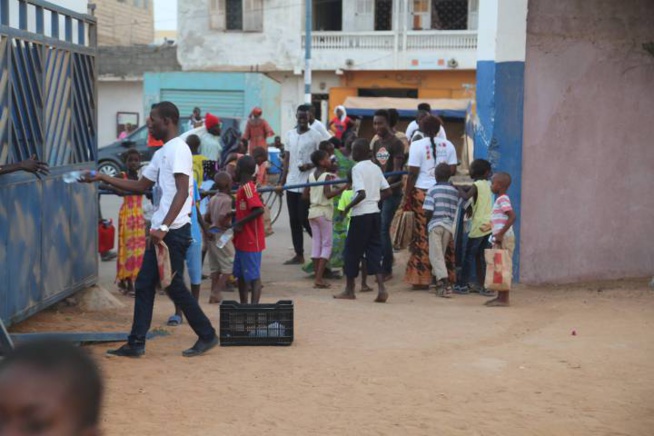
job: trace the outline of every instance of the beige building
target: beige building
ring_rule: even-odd
[[[153,0],[93,0],[89,2],[96,5],[94,13],[98,20],[98,45],[105,46],[124,46],[150,44],[154,42],[154,25]]]

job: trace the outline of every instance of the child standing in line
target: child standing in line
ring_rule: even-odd
[[[483,159],[475,159],[470,166],[470,175],[474,182],[470,189],[459,188],[459,196],[465,200],[473,199],[470,231],[468,236],[462,270],[454,289],[454,294],[467,294],[472,291],[476,291],[485,296],[492,296],[495,294],[484,289],[484,282],[486,270],[486,265],[484,257],[484,250],[489,247],[489,241],[491,233],[491,211],[493,205],[489,178],[491,171],[491,163]],[[476,272],[478,285],[474,286],[469,283],[470,276],[473,264],[476,265]]]
[[[334,143],[332,142],[330,137],[330,140],[320,142],[319,146],[319,150],[325,151],[328,155],[330,162],[330,166],[329,171],[333,173],[337,173],[338,169],[337,159],[334,153],[335,151]],[[334,136],[333,138],[338,141]]]
[[[355,300],[355,280],[359,272],[359,263],[365,252],[368,273],[377,276],[378,288],[378,295],[374,302],[385,303],[389,297],[385,289],[381,265],[382,252],[381,233],[381,213],[378,205],[380,201],[391,195],[390,187],[380,168],[370,160],[370,145],[366,139],[357,139],[353,145],[353,160],[358,163],[352,168],[352,189],[355,194],[350,204],[345,207],[344,213],[353,212],[346,241],[344,271],[347,281],[345,291],[333,298]]]
[[[354,193],[351,188],[352,182],[352,173],[351,170],[347,172],[347,189],[342,193],[337,206],[337,210],[343,215],[343,222],[348,230],[351,218],[351,209],[346,215],[345,210],[348,204],[350,204],[354,196]],[[362,258],[360,263],[361,277],[361,288],[360,292],[371,292],[372,288],[367,283],[367,271],[365,258]]]
[[[234,275],[238,280],[239,295],[242,304],[248,304],[248,296],[251,292],[251,304],[258,304],[261,296],[261,287],[260,272],[262,252],[265,248],[265,241],[263,217],[264,208],[253,181],[253,176],[256,165],[254,159],[250,156],[243,156],[236,162],[236,178],[239,184],[239,188],[236,195],[236,221],[233,226],[235,254],[234,263]]]
[[[433,274],[437,279],[438,295],[444,298],[450,298],[452,294],[452,288],[448,279],[448,273],[445,261],[445,253],[453,234],[453,228],[458,206],[459,191],[449,183],[451,172],[449,165],[445,163],[439,163],[434,170],[437,184],[428,191],[423,206],[428,224],[429,244],[429,256]]]
[[[256,164],[256,179],[255,181],[257,186],[268,186],[268,152],[266,148],[260,147],[255,147],[252,152],[252,156]]]
[[[232,210],[231,179],[230,175],[225,172],[220,172],[215,175],[215,187],[219,192],[212,197],[209,203],[206,221],[210,223],[210,232],[215,234],[213,241],[209,241],[208,246],[208,254],[212,285],[211,290],[210,305],[222,302],[222,293],[227,290],[227,282],[233,271],[234,251],[233,241],[229,241],[223,248],[219,248],[216,244],[217,237],[230,227],[233,214]]]
[[[512,226],[516,220],[516,216],[507,193],[507,191],[511,184],[511,177],[508,173],[500,172],[492,176],[491,187],[492,192],[497,195],[497,197],[493,206],[491,215],[492,229],[492,239],[493,247],[507,250],[511,260],[515,246],[515,238]],[[498,291],[497,298],[487,301],[484,305],[492,307],[509,306],[509,291]]]
[[[329,185],[306,187],[303,194],[303,199],[310,201],[310,205],[308,218],[312,231],[312,258],[315,275],[315,281],[314,288],[323,289],[332,287],[323,278],[327,263],[330,258],[332,249],[332,221],[334,210],[332,198],[341,194],[347,186],[336,188]],[[309,183],[329,181],[336,179],[329,171],[332,165],[328,152],[319,149],[312,153],[311,160],[316,169],[309,175]]]
[[[120,289],[124,294],[132,297],[135,295],[134,284],[142,263],[146,242],[145,220],[143,214],[142,195],[125,195],[119,213],[119,230],[116,280]],[[124,179],[138,180],[138,173],[141,163],[139,152],[135,149],[128,149],[124,156],[128,172],[123,174]],[[108,189],[116,191],[113,187]]]
[[[201,141],[198,135],[192,134],[186,138],[186,142],[191,150],[193,157],[193,178],[199,186],[202,184],[204,177],[204,161],[210,160],[201,154],[200,154],[199,150],[201,145]]]

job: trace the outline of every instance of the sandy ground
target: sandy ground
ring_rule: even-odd
[[[248,435],[253,434],[292,435],[649,435],[654,434],[654,294],[647,287],[647,280],[589,284],[576,287],[520,288],[514,292],[512,308],[484,308],[482,296],[473,295],[444,300],[427,293],[408,291],[398,278],[390,283],[391,298],[387,305],[373,304],[374,294],[363,294],[354,302],[332,300],[332,295],[344,283],[336,281],[334,291],[311,289],[311,282],[295,267],[280,266],[283,260],[291,255],[289,233],[283,217],[264,257],[265,302],[288,298],[295,300],[296,333],[293,347],[219,348],[195,360],[183,358],[179,353],[194,342],[194,335],[187,325],[175,328],[164,327],[172,306],[167,297],[157,297],[153,328],[164,328],[172,334],[149,341],[146,356],[140,360],[108,359],[102,356],[109,344],[87,347],[98,359],[106,377],[107,393],[102,427],[107,435]],[[79,308],[58,306],[12,328],[16,332],[72,330],[122,331],[129,330],[133,300],[120,296],[126,308],[85,314]],[[101,265],[101,284],[113,291],[114,263]],[[217,325],[218,307],[206,304],[209,284],[204,282],[202,305]],[[117,203],[105,199],[105,215],[115,215]],[[398,266],[406,259],[400,255]]]

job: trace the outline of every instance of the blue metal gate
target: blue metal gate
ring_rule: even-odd
[[[0,318],[7,324],[18,322],[79,290],[96,282],[98,274],[97,245],[97,192],[95,186],[83,184],[64,184],[61,175],[70,170],[94,168],[97,154],[96,76],[95,62],[96,42],[96,22],[93,17],[73,12],[43,0],[0,0],[0,165],[17,162],[34,155],[50,164],[50,175],[38,177],[25,173],[16,173],[0,176]]]

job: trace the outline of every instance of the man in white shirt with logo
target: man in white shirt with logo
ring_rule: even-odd
[[[154,138],[165,142],[162,148],[155,153],[152,160],[138,181],[114,178],[100,173],[92,177],[88,174],[86,181],[101,181],[112,185],[122,190],[143,193],[154,186],[155,210],[152,217],[149,243],[144,255],[141,269],[135,283],[136,292],[132,330],[128,338],[128,343],[115,350],[110,350],[106,353],[113,356],[130,357],[139,357],[144,354],[146,337],[151,325],[155,295],[155,288],[160,279],[159,270],[155,249],[162,241],[168,246],[172,276],[172,281],[167,290],[169,296],[181,309],[189,324],[199,338],[193,346],[182,353],[185,357],[193,357],[204,353],[219,344],[215,330],[195,299],[186,287],[184,280],[184,265],[186,252],[191,243],[190,223],[192,182],[192,157],[189,147],[178,135],[179,112],[176,106],[169,102],[162,102],[153,106],[150,116],[149,132]]]
[[[357,163],[352,170],[352,184],[351,188],[354,193],[352,201],[343,212],[346,217],[351,209],[351,218],[345,244],[344,261],[344,273],[346,277],[346,287],[343,293],[333,296],[337,299],[355,300],[354,288],[356,279],[359,273],[359,266],[364,254],[367,267],[367,274],[377,276],[378,294],[375,302],[383,303],[387,301],[388,295],[385,290],[382,269],[382,246],[381,215],[378,203],[388,198],[391,194],[390,185],[384,176],[380,167],[370,160],[370,146],[368,140],[360,138],[354,141],[352,148],[352,158]]]
[[[286,148],[283,171],[278,189],[281,193],[281,185],[295,185],[308,183],[310,172],[315,168],[311,161],[311,154],[317,150],[322,139],[319,133],[309,127],[310,106],[306,105],[301,105],[296,112],[297,126],[287,133]],[[295,257],[285,262],[285,265],[304,265],[304,251],[303,228],[311,237],[311,230],[308,219],[308,202],[302,199],[303,188],[293,188],[287,190],[287,203]]]

